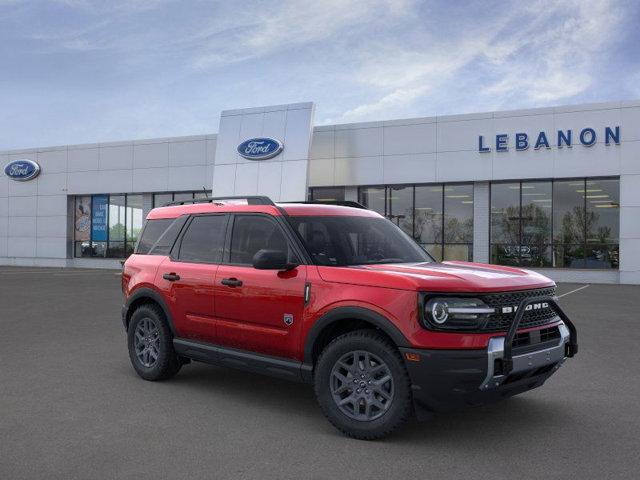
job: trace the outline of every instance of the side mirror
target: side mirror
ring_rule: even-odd
[[[285,252],[280,250],[275,250],[261,249],[254,255],[252,263],[254,268],[262,270],[291,270],[297,267],[298,265],[294,263],[289,263]]]

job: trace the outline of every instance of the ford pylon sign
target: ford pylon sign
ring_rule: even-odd
[[[270,138],[254,138],[246,140],[237,147],[238,153],[243,157],[250,160],[263,160],[275,157],[283,150],[283,144],[278,140]]]
[[[31,180],[37,177],[41,170],[39,164],[31,160],[25,159],[15,160],[6,165],[4,172],[11,179],[17,181],[26,181]]]

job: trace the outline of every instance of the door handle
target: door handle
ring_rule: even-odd
[[[221,282],[221,284],[231,287],[238,287],[243,285],[243,281],[236,279],[238,278],[224,278]]]
[[[174,281],[180,280],[180,276],[173,272],[169,273],[164,273],[163,275],[163,279],[173,282]]]

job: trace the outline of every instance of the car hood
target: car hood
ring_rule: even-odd
[[[511,267],[465,262],[445,262],[441,263],[383,264],[345,267],[319,267],[319,272],[324,281],[421,291],[456,292],[484,292],[518,290],[551,286],[555,283],[545,276],[529,270]]]

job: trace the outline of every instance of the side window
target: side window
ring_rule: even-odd
[[[178,255],[179,261],[192,262],[217,263],[221,262],[224,245],[225,229],[227,218],[225,215],[205,215],[201,216],[194,216],[182,238]]]
[[[187,214],[177,218],[164,232],[150,249],[148,255],[169,255],[170,252],[179,234],[188,218]]]
[[[148,220],[145,225],[144,229],[137,246],[135,254],[147,254],[151,248],[170,225],[175,221],[172,217],[168,219],[158,219]]]
[[[290,259],[291,254],[287,240],[279,225],[274,221],[264,216],[254,215],[240,215],[235,217],[231,240],[230,263],[235,264],[244,264],[251,265],[255,254],[262,249],[280,250],[285,252]]]
[[[324,222],[314,222],[310,220],[299,222],[297,229],[307,247],[310,254],[316,263],[320,265],[334,265],[338,263],[337,256],[337,250],[335,245],[336,235],[332,236]]]

